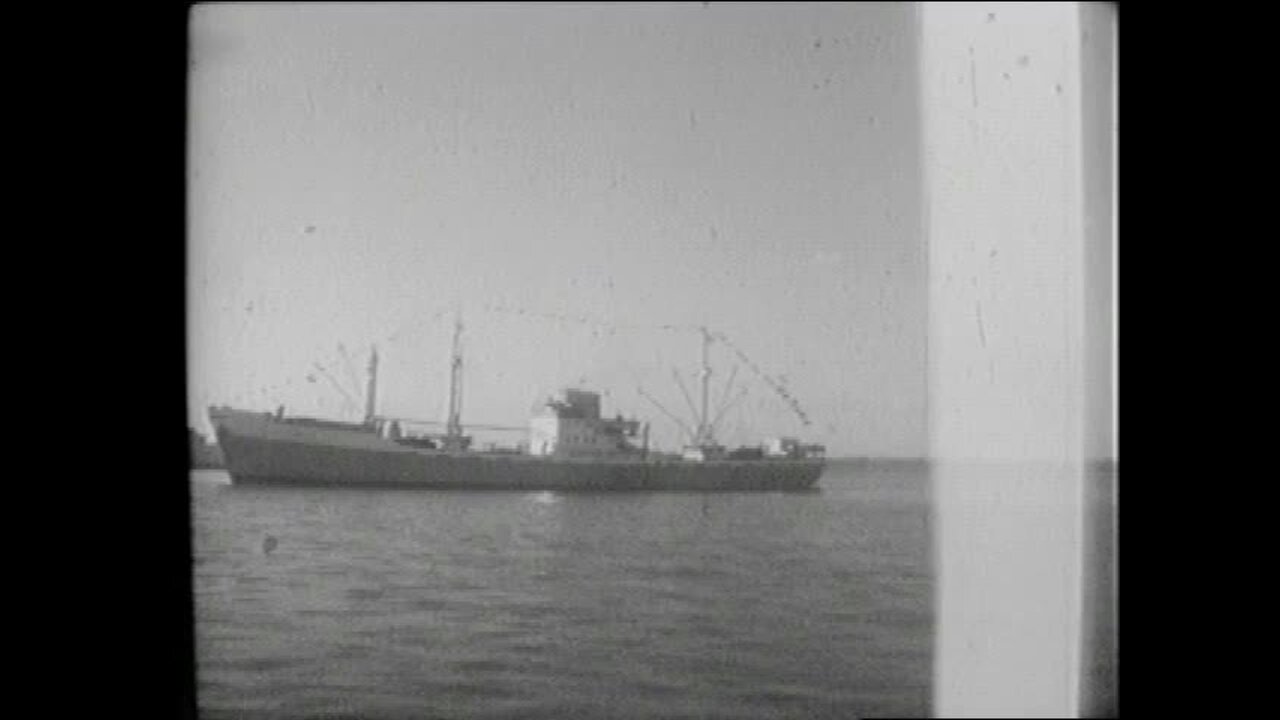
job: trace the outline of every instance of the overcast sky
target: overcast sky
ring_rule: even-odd
[[[650,418],[657,441],[673,447],[676,428],[635,391],[638,383],[677,415],[690,415],[671,373],[677,367],[694,393],[700,343],[694,333],[658,329],[663,324],[702,324],[726,334],[763,374],[781,376],[812,424],[807,427],[731,350],[714,348],[713,402],[736,364],[746,397],[726,415],[720,439],[736,445],[783,433],[826,443],[832,455],[925,455],[925,278],[913,9],[910,4],[523,4],[513,5],[201,5],[191,20],[189,202],[191,424],[208,429],[202,411],[210,403],[329,416],[351,415],[314,362],[354,392],[372,342],[382,354],[380,410],[386,414],[440,419],[446,406],[450,325],[457,306],[465,324],[465,422],[523,425],[535,401],[566,384],[606,391],[605,411]],[[347,349],[356,373],[346,369],[338,344]]]

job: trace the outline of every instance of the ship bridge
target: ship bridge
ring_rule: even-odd
[[[638,451],[631,442],[641,430],[639,421],[618,416],[613,419],[601,418],[600,394],[578,389],[566,389],[559,395],[547,399],[530,421],[529,453],[534,455],[591,457],[632,454]]]

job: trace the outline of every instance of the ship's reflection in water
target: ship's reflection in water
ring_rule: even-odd
[[[818,492],[766,494],[576,494],[257,489],[230,487],[211,474],[193,480],[199,702],[203,717],[517,718],[612,717],[782,718],[801,717],[924,716],[929,714],[933,625],[928,471],[914,466],[866,468],[832,462]],[[277,540],[271,553],[262,552],[267,535]]]

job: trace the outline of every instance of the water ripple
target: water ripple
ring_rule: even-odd
[[[918,716],[928,715],[933,591],[929,541],[927,478],[919,471],[845,471],[833,466],[820,493],[799,495],[613,495],[539,497],[519,494],[413,493],[306,490],[265,492],[193,482],[199,703],[204,718],[554,718],[579,717],[748,718]],[[271,554],[261,550],[268,534],[279,542]]]

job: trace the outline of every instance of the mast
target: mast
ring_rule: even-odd
[[[452,440],[462,436],[461,418],[461,376],[463,363],[460,346],[460,338],[462,330],[460,311],[455,318],[451,363],[449,405],[448,416],[446,424],[446,434]]]
[[[376,406],[378,355],[376,348],[376,344],[372,348],[368,368],[368,374],[366,390],[366,395],[365,422],[368,424],[373,424],[376,413]]]
[[[702,349],[701,392],[701,403],[698,423],[697,444],[702,445],[708,445],[713,444],[712,432],[709,422],[709,397],[711,368],[709,362],[709,350],[711,342],[711,335],[705,326],[699,328],[703,338]]]

